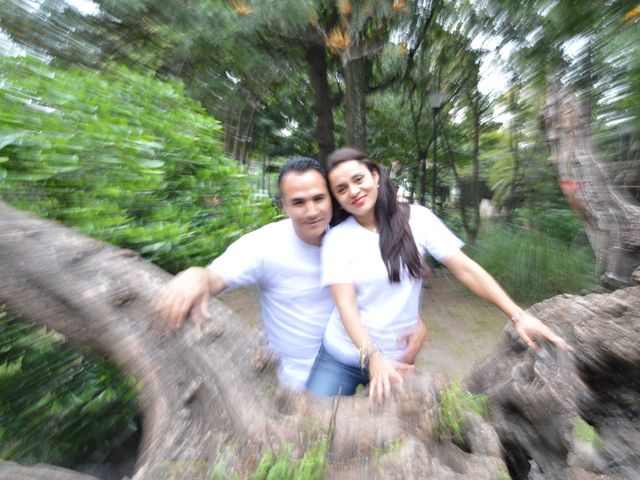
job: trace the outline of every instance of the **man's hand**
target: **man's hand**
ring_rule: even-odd
[[[566,343],[564,339],[559,336],[537,318],[525,312],[521,312],[513,321],[515,330],[526,345],[530,348],[536,351],[541,347],[533,340],[537,338],[542,338],[553,344],[558,348],[569,351],[575,350]]]
[[[209,319],[208,305],[210,290],[208,273],[203,267],[192,267],[180,273],[164,286],[156,302],[156,308],[168,322],[168,329],[173,330],[181,326],[191,313],[197,323],[201,323]]]
[[[397,337],[398,344],[406,343],[407,344],[402,357],[401,362],[408,364],[414,364],[417,357],[420,352],[423,345],[428,337],[428,332],[423,320],[419,316],[417,327],[415,331],[409,334]]]

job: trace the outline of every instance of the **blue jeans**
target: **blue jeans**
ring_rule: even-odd
[[[327,397],[340,395],[347,396],[354,394],[358,385],[362,384],[366,386],[369,382],[369,376],[368,369],[363,370],[359,367],[354,367],[341,362],[334,357],[322,346],[317,356],[306,384],[306,389],[318,396]]]

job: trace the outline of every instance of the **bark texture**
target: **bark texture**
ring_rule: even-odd
[[[343,70],[345,85],[345,111],[346,139],[347,145],[358,149],[366,152],[366,90],[367,84],[366,57],[360,53],[359,48],[352,47],[350,51],[350,55],[343,55]]]
[[[478,442],[478,450],[461,459],[455,453],[460,449],[452,443],[436,441],[435,436],[439,390],[445,383],[430,376],[408,383],[406,393],[372,411],[364,398],[341,398],[338,409],[332,400],[315,401],[308,396],[280,390],[271,364],[261,348],[259,336],[215,299],[209,305],[214,320],[200,327],[189,323],[175,334],[165,334],[151,307],[160,288],[170,276],[132,253],[85,237],[54,222],[44,221],[0,203],[0,301],[12,312],[64,334],[72,342],[87,345],[115,360],[127,375],[134,375],[142,386],[140,409],[143,420],[142,446],[133,479],[210,478],[214,467],[222,462],[226,470],[239,472],[242,477],[254,471],[263,453],[289,443],[297,446],[292,455],[299,456],[329,433],[331,437],[327,478],[439,478],[498,479],[496,472],[504,467],[495,435],[493,443]],[[473,422],[481,430],[491,430],[480,418]],[[27,474],[38,479],[36,466]],[[87,478],[68,471],[68,478]]]
[[[559,82],[551,82],[548,103],[545,110],[546,131],[551,151],[551,160],[558,172],[561,187],[573,209],[583,217],[586,230],[598,260],[602,284],[615,288],[632,285],[631,274],[640,264],[640,206],[635,199],[614,185],[605,167],[598,158],[592,139],[590,114],[571,92],[559,86]]]
[[[540,478],[559,479],[640,479],[640,287],[630,287],[607,294],[593,294],[585,296],[558,296],[533,306],[529,311],[560,333],[575,347],[575,354],[544,348],[538,353],[525,349],[507,329],[496,349],[476,367],[467,380],[468,389],[489,395],[493,406],[491,424],[498,434],[514,479]],[[533,472],[542,472],[543,477],[534,477]]]
[[[221,465],[228,473],[238,472],[242,479],[255,470],[263,452],[294,444],[292,455],[298,458],[327,435],[330,441],[325,478],[435,479],[504,480],[508,463],[515,478],[525,478],[530,457],[548,478],[589,478],[590,472],[603,471],[605,479],[638,471],[638,405],[640,352],[639,287],[622,290],[608,296],[558,297],[533,307],[534,312],[564,335],[577,349],[575,356],[545,350],[539,355],[526,351],[509,326],[494,356],[479,366],[468,384],[472,389],[489,394],[495,407],[491,423],[469,413],[464,420],[467,442],[461,447],[436,435],[442,390],[447,379],[425,373],[407,379],[404,393],[373,409],[361,396],[322,401],[277,388],[273,364],[261,348],[258,336],[215,299],[210,306],[214,320],[200,327],[190,323],[176,333],[166,335],[151,308],[156,295],[169,275],[131,253],[85,237],[54,222],[43,221],[0,203],[0,301],[16,314],[59,331],[74,342],[88,345],[114,359],[126,373],[141,381],[140,408],[144,432],[133,479],[210,479],[214,468]],[[62,469],[47,470],[46,466],[21,467],[7,462],[0,464],[0,478],[51,478],[87,480],[88,476]],[[576,415],[593,424],[604,442],[589,465],[571,433]]]
[[[319,155],[319,161],[326,164],[326,159],[335,148],[334,137],[333,104],[330,94],[330,90],[328,80],[328,69],[326,57],[326,51],[323,44],[312,44],[305,47],[306,59],[309,66],[311,82],[314,90],[314,111],[316,115],[316,138],[318,143]]]

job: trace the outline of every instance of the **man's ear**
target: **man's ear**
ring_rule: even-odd
[[[285,210],[284,201],[281,194],[277,194],[272,200],[272,204],[279,210],[279,213],[278,218],[288,218],[289,216]]]

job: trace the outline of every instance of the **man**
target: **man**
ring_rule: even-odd
[[[165,287],[159,301],[161,310],[170,321],[172,329],[180,326],[191,313],[199,321],[209,318],[207,305],[210,295],[216,295],[228,288],[253,285],[257,287],[260,299],[262,321],[269,345],[279,354],[279,380],[284,387],[298,390],[303,389],[312,366],[321,345],[326,325],[334,306],[329,288],[320,286],[321,275],[320,246],[332,216],[332,204],[327,185],[325,169],[318,161],[309,158],[297,157],[290,160],[280,172],[279,185],[282,207],[287,219],[269,224],[242,237],[234,243],[206,269],[199,267],[192,267],[182,272]],[[404,360],[412,364],[426,337],[426,331],[423,322],[419,322],[419,330],[408,336]]]

